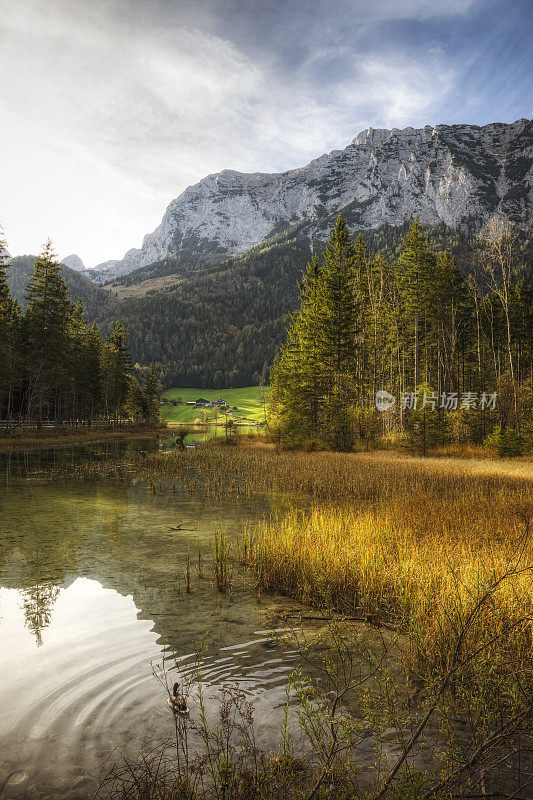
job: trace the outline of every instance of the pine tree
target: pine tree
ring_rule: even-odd
[[[413,343],[412,349],[413,359],[413,365],[412,386],[417,386],[420,380],[420,341],[425,338],[425,331],[426,315],[428,307],[428,289],[431,284],[431,280],[436,268],[436,258],[431,249],[430,241],[419,222],[415,220],[402,243],[401,251],[398,263],[398,275],[406,311],[406,319],[408,327],[412,331]]]
[[[102,391],[102,343],[99,328],[94,324],[90,329],[83,317],[84,311],[83,303],[79,300],[72,306],[69,324],[69,374],[70,380],[68,389],[69,393],[68,401],[70,405],[72,419],[85,419],[89,422],[97,416],[101,407]]]
[[[131,358],[127,344],[127,339],[125,329],[121,323],[117,322],[105,341],[103,364],[105,399],[106,413],[112,415],[116,424],[122,409],[127,399],[130,383]]]
[[[20,366],[18,340],[20,317],[20,309],[18,304],[11,296],[8,283],[8,271],[11,265],[6,242],[1,227],[0,230],[0,365],[0,416],[6,419],[6,430],[9,426],[12,413],[14,389],[19,378]]]
[[[322,367],[329,376],[332,389],[335,384],[335,376],[354,374],[356,359],[355,352],[357,332],[356,321],[357,309],[355,292],[356,288],[356,254],[346,223],[339,215],[327,244],[317,286],[317,304],[313,314],[312,324],[316,325],[318,350]]]
[[[300,311],[292,316],[286,342],[275,360],[271,373],[271,410],[278,419],[286,435],[290,430],[292,438],[301,439],[310,439],[317,436],[320,407],[323,390],[320,381],[321,376],[316,337],[317,332],[313,322],[317,304],[318,281],[320,270],[317,258],[313,258],[307,267],[300,288]]]
[[[83,415],[85,395],[85,381],[86,369],[84,348],[87,326],[83,318],[84,307],[80,299],[71,306],[68,330],[68,375],[69,379],[66,391],[65,405],[69,410],[70,419],[76,421]]]
[[[85,338],[85,382],[87,393],[87,415],[89,420],[94,420],[101,410],[103,397],[103,380],[104,358],[103,345],[100,331],[95,322],[88,331]]]
[[[7,277],[8,271],[11,267],[11,260],[7,248],[7,244],[3,230],[0,226],[0,309],[5,309],[11,298]]]
[[[62,266],[56,259],[51,241],[48,240],[36,260],[26,294],[27,305],[24,317],[28,348],[27,353],[27,361],[30,372],[30,394],[29,411],[36,410],[39,427],[42,422],[44,414],[53,415],[56,419],[62,417],[61,391],[66,385],[68,373],[68,329],[71,307],[69,299],[69,291],[61,274]]]
[[[436,347],[438,363],[437,388],[438,392],[455,390],[457,384],[456,365],[462,336],[468,323],[469,309],[469,295],[465,290],[463,277],[452,256],[447,252],[440,252],[436,259],[434,273],[427,279],[427,315],[430,326],[431,339]]]
[[[84,318],[84,309],[82,301],[71,302],[68,288],[62,276],[62,266],[56,259],[51,242],[47,241],[42,252],[35,261],[26,292],[27,305],[24,315],[11,295],[7,276],[10,264],[6,243],[0,230],[0,386],[0,417],[7,420],[7,430],[13,419],[36,418],[39,428],[45,418],[93,421],[101,412],[112,413],[115,419],[122,413],[129,389],[131,365],[124,327],[117,323],[103,345],[99,329],[95,323],[90,329]],[[155,396],[159,390],[154,374],[149,374],[147,393],[150,417],[155,418]]]
[[[308,266],[300,290],[301,309],[292,319],[286,342],[272,369],[272,409],[283,421],[284,432],[305,440],[321,440],[338,449],[350,449],[351,440],[348,410],[355,398],[354,380],[356,361],[358,305],[356,299],[356,254],[345,223],[339,216],[329,240],[321,264],[314,258]]]
[[[125,404],[125,409],[130,417],[136,422],[146,419],[147,409],[142,388],[137,377],[131,374],[129,382],[128,391]]]
[[[144,387],[143,388],[143,395],[145,411],[144,417],[146,422],[151,425],[158,424],[160,417],[160,404],[161,384],[158,371],[154,364],[150,364]]]
[[[428,384],[422,384],[417,387],[416,394],[417,401],[416,406],[406,414],[405,426],[408,446],[424,457],[428,452],[433,447],[444,444],[448,439],[448,428],[446,420],[439,406],[439,396]]]

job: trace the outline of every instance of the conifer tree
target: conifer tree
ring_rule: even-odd
[[[356,362],[355,351],[357,331],[356,320],[357,307],[356,302],[356,254],[346,223],[339,215],[327,244],[317,286],[317,302],[312,322],[316,327],[318,354],[323,368],[329,376],[332,389],[335,383],[335,376],[353,374]]]
[[[408,446],[412,448],[422,456],[426,456],[430,448],[443,444],[447,441],[448,433],[446,420],[439,406],[439,397],[432,387],[426,384],[420,384],[416,390],[416,407],[409,411],[406,416],[405,425]]]
[[[320,270],[317,258],[313,258],[308,265],[300,286],[301,309],[297,314],[292,315],[286,342],[275,360],[271,373],[271,410],[280,418],[283,429],[292,431],[293,437],[297,430],[300,438],[316,438],[323,390],[321,383],[321,371],[317,346],[317,331],[314,321],[318,299],[318,281]]]
[[[100,411],[102,405],[103,391],[103,380],[104,356],[102,340],[99,328],[94,322],[85,337],[85,383],[88,403],[87,414],[89,420],[94,419]]]
[[[7,277],[8,271],[11,267],[11,263],[3,230],[0,226],[0,308],[4,310],[11,298]]]
[[[107,416],[111,413],[116,423],[127,399],[130,381],[131,358],[127,344],[127,339],[125,329],[121,323],[117,322],[105,341],[103,370],[104,374],[105,402]]]
[[[412,332],[413,342],[412,350],[413,358],[413,367],[412,386],[417,386],[420,380],[420,340],[424,338],[425,332],[426,314],[428,306],[428,289],[431,284],[431,278],[435,271],[436,265],[436,258],[431,249],[430,242],[420,223],[416,219],[411,226],[403,242],[398,263],[398,275],[406,311],[406,320],[408,328]]]
[[[73,419],[82,418],[90,421],[98,414],[101,405],[102,389],[102,344],[99,329],[94,323],[90,329],[83,316],[84,312],[83,303],[79,300],[72,306],[69,322],[69,400]]]
[[[456,389],[457,379],[455,368],[462,336],[468,323],[468,313],[467,309],[468,295],[465,290],[463,277],[452,256],[447,252],[440,252],[436,258],[434,273],[428,277],[427,295],[428,317],[431,324],[430,332],[437,351],[437,388],[439,393]]]
[[[125,407],[128,414],[135,422],[138,422],[145,419],[147,411],[143,390],[138,379],[135,375],[131,375],[130,377]]]
[[[68,327],[71,307],[69,297],[69,291],[61,274],[62,267],[54,253],[52,243],[48,240],[36,260],[26,294],[27,304],[24,320],[27,338],[27,361],[30,372],[30,394],[29,411],[35,409],[39,427],[42,422],[44,413],[52,414],[56,419],[62,417],[61,391],[68,369]]]
[[[18,354],[18,339],[20,315],[20,309],[17,302],[11,298],[8,282],[8,271],[11,265],[6,242],[1,227],[0,230],[0,417],[4,417],[8,428],[12,412],[14,389],[19,376],[20,364]]]
[[[67,395],[67,401],[71,420],[78,420],[79,416],[83,415],[85,395],[85,381],[86,369],[84,348],[87,326],[83,318],[83,303],[79,299],[71,307],[69,316],[68,337],[68,380],[65,388]]]
[[[352,440],[348,432],[348,410],[355,397],[354,382],[357,342],[356,255],[344,220],[339,216],[329,240],[321,264],[314,258],[308,266],[300,289],[301,309],[293,318],[286,343],[272,369],[271,378],[273,386],[272,407],[284,420],[285,430],[304,438],[321,440],[339,449],[349,449]]]
[[[160,404],[161,384],[157,368],[153,363],[149,368],[144,387],[143,388],[143,395],[145,411],[145,421],[152,425],[158,423],[160,416]]]
[[[6,244],[0,229],[0,419],[7,420],[6,427],[26,418],[36,419],[40,428],[44,419],[92,422],[101,412],[112,413],[115,419],[122,413],[129,388],[131,365],[124,327],[117,323],[103,345],[98,325],[89,326],[85,320],[83,303],[79,299],[73,304],[50,240],[46,242],[40,255],[35,260],[26,291],[27,306],[24,315],[10,293],[8,277],[10,260]],[[148,416],[155,417],[155,396],[159,390],[155,372],[148,374],[146,394],[150,411]]]

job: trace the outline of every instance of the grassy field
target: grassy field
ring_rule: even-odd
[[[156,278],[151,278],[131,285],[115,284],[109,284],[101,288],[115,295],[120,300],[128,298],[136,298],[145,296],[150,292],[160,291],[171,286],[175,286],[183,280],[182,276],[175,275],[168,275]]]
[[[252,422],[262,422],[265,417],[263,395],[267,403],[270,392],[270,387],[263,388],[256,386],[234,389],[216,389],[212,390],[192,388],[173,388],[163,392],[162,401],[181,398],[184,403],[203,397],[211,401],[218,398],[225,399],[231,410],[232,418],[238,423],[241,419]],[[175,406],[165,402],[161,407],[161,413],[165,421],[169,423],[192,423],[198,418],[202,419],[204,409],[185,405]],[[219,418],[223,421],[223,415]]]

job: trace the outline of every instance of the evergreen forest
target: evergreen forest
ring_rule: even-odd
[[[338,218],[323,254],[310,260],[300,287],[300,309],[293,315],[285,343],[276,359],[271,373],[272,407],[280,434],[288,442],[350,451],[359,441],[369,447],[379,437],[401,434],[425,454],[426,449],[455,439],[480,444],[491,436],[499,449],[512,455],[531,437],[531,414],[533,366],[533,298],[518,234],[508,223],[493,219],[476,238],[467,270],[461,270],[452,254],[438,245],[416,220],[409,228],[394,260],[370,250],[360,235],[353,241],[342,217]],[[390,405],[379,410],[374,402],[379,391]]]
[[[62,273],[62,265],[57,261],[50,240],[45,245],[41,253],[34,261],[25,290],[25,310],[11,291],[8,278],[11,265],[4,239],[0,243],[0,416],[4,429],[9,430],[23,422],[31,421],[39,427],[46,422],[89,423],[99,419],[116,423],[123,418],[151,424],[159,419],[159,376],[155,366],[133,368],[125,330],[121,322],[115,322],[104,337],[96,324],[89,325],[85,320],[83,302],[79,299],[73,301]]]

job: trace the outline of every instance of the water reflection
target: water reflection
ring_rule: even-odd
[[[50,624],[52,608],[59,593],[59,588],[52,584],[36,584],[36,585],[21,592],[26,628],[34,634],[37,646],[42,645],[42,630]]]
[[[220,522],[234,540],[245,520],[270,512],[265,502],[244,506],[233,503],[212,503],[186,497],[152,497],[138,481],[124,486],[78,483],[70,485],[47,481],[46,468],[65,460],[75,464],[84,459],[114,457],[127,448],[156,449],[157,441],[124,444],[114,443],[75,449],[6,455],[0,493],[0,784],[11,774],[8,796],[83,798],[92,796],[96,777],[116,747],[139,747],[141,740],[166,736],[173,722],[160,685],[152,678],[152,664],[166,657],[187,675],[194,665],[194,641],[206,640],[201,665],[202,678],[213,688],[236,681],[253,698],[257,708],[258,738],[264,742],[276,733],[288,670],[293,666],[294,654],[277,647],[272,652],[264,646],[268,636],[264,621],[269,601],[259,606],[253,592],[239,591],[231,603],[213,591],[210,566],[212,534]],[[186,593],[184,576],[187,559],[192,563],[191,592]]]

